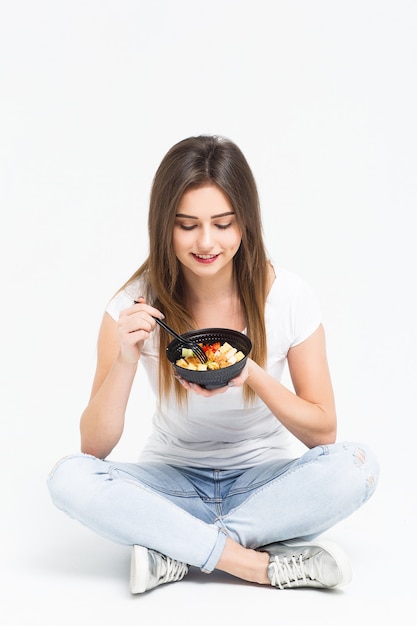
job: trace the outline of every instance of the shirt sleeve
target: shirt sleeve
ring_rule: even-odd
[[[108,303],[105,310],[117,322],[121,311],[131,306],[136,298],[138,298],[142,293],[139,280],[135,280],[115,295]]]

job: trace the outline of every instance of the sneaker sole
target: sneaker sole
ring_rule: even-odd
[[[312,541],[304,541],[291,540],[284,542],[281,544],[291,547],[316,546],[325,550],[332,556],[338,565],[339,570],[341,577],[340,581],[332,587],[327,588],[336,588],[344,586],[350,583],[352,579],[352,570],[350,562],[345,552],[336,544],[328,540]]]
[[[149,568],[148,557],[148,549],[142,546],[134,545],[132,551],[130,573],[130,590],[132,594],[144,593],[146,591],[148,568]]]

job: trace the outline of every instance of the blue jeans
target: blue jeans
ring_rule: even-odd
[[[121,544],[145,546],[209,573],[216,567],[228,536],[244,546],[252,548],[293,538],[311,539],[347,517],[365,503],[375,490],[378,477],[378,465],[371,451],[359,443],[339,443],[313,448],[299,458],[262,464],[245,470],[225,470],[176,467],[159,463],[126,463],[98,459],[90,455],[80,454],[63,458],[53,469],[48,480],[51,497],[57,507],[101,535]]]

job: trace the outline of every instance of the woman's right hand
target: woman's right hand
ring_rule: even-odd
[[[156,325],[155,317],[163,319],[163,314],[157,309],[147,304],[144,298],[138,297],[132,306],[121,311],[118,322],[117,329],[120,348],[120,360],[125,363],[135,363],[139,360],[144,343],[149,337]]]

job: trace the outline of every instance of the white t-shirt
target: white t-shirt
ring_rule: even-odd
[[[153,418],[153,430],[140,456],[141,461],[158,461],[177,466],[206,467],[221,469],[247,468],[268,461],[290,457],[293,441],[288,432],[260,399],[256,398],[254,403],[249,406],[244,405],[242,389],[230,387],[225,393],[206,398],[190,393],[187,407],[178,408],[174,394],[157,405]],[[308,338],[318,327],[321,321],[319,304],[313,293],[301,279],[290,271],[280,268],[275,270],[276,277],[267,298],[265,312],[267,339],[267,372],[277,380],[281,380],[286,362],[288,350]],[[154,332],[144,345],[140,362],[144,366],[154,393],[158,395],[158,332]],[[136,281],[114,297],[110,302],[106,310],[116,321],[121,310],[132,305],[134,299],[143,293],[140,281]]]

